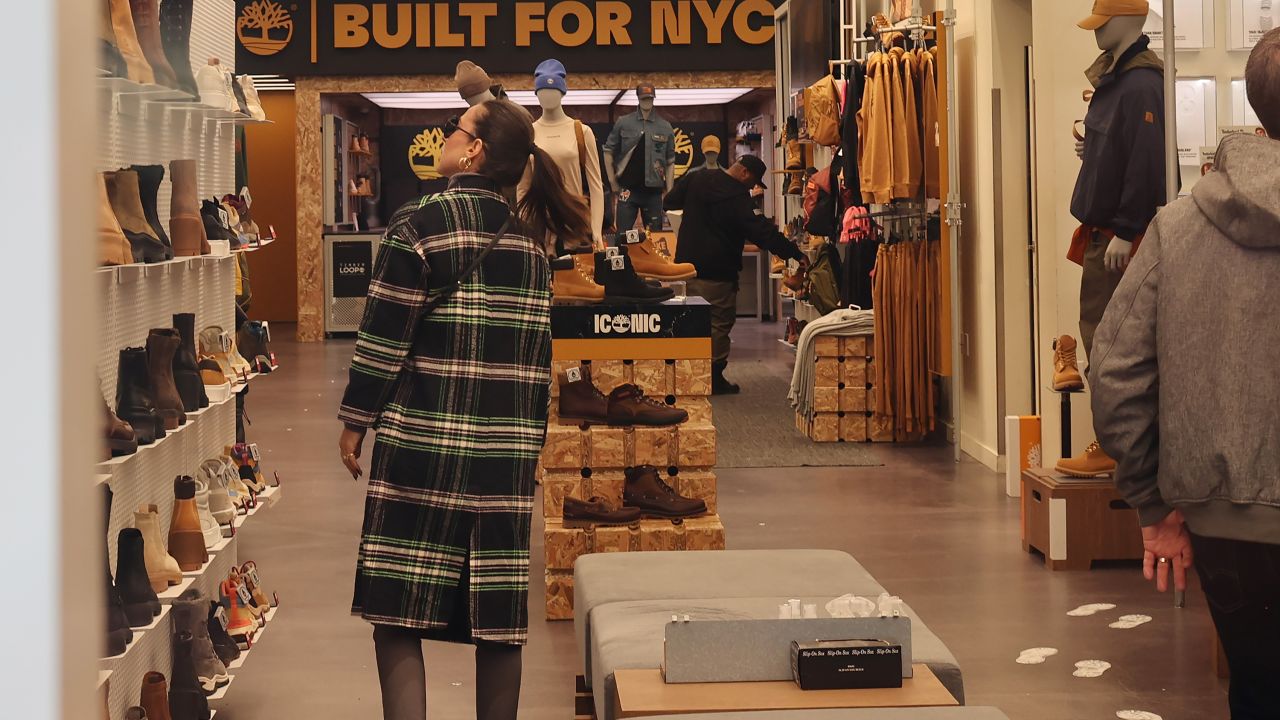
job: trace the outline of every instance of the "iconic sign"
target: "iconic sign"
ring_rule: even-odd
[[[541,58],[556,57],[570,67],[606,72],[627,71],[772,70],[773,10],[777,0],[563,0],[483,2],[417,2],[410,0],[339,2],[335,0],[237,0],[237,71],[255,74],[316,75],[449,74],[458,60],[471,59],[492,72],[530,72]]]

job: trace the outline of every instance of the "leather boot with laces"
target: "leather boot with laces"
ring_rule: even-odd
[[[599,424],[608,423],[609,399],[596,387],[592,379],[590,366],[582,365],[561,373],[559,377],[559,388],[558,415],[561,420]]]
[[[608,395],[607,424],[618,426],[644,426],[659,427],[676,425],[688,421],[688,414],[685,410],[673,407],[646,396],[641,388],[633,384],[625,384],[616,388]]]
[[[563,504],[563,527],[574,529],[587,529],[597,526],[612,526],[631,525],[639,522],[642,517],[641,511],[633,507],[614,508],[605,498],[593,497],[587,501],[580,500],[571,496],[565,496]]]
[[[1082,390],[1084,386],[1083,379],[1078,368],[1076,353],[1077,344],[1074,338],[1068,335],[1063,335],[1054,342],[1054,365],[1053,390],[1060,392],[1066,392]]]
[[[1070,477],[1081,478],[1099,478],[1111,476],[1116,471],[1116,462],[1103,451],[1096,440],[1088,446],[1082,455],[1074,458],[1064,458],[1056,464],[1055,468],[1058,472]]]
[[[664,253],[652,236],[645,232],[644,239],[637,243],[628,245],[628,254],[638,276],[642,278],[663,281],[675,281],[691,279],[697,276],[696,267],[690,263],[674,263],[666,253]]]
[[[708,512],[704,500],[682,497],[662,479],[654,465],[643,465],[625,470],[626,482],[624,493],[624,506],[639,509],[644,517],[678,519],[696,516]]]
[[[558,304],[593,304],[602,302],[605,296],[605,289],[595,282],[589,270],[594,261],[592,254],[574,255],[558,259],[552,262],[553,276],[553,301]]]

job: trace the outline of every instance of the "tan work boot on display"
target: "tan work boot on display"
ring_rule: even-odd
[[[593,280],[594,256],[590,254],[582,254],[560,259],[553,262],[553,301],[562,304],[591,304],[603,302],[605,294],[604,288]]]
[[[698,275],[695,266],[690,263],[675,263],[660,250],[651,236],[647,235],[641,242],[628,245],[628,254],[633,264],[636,274],[643,279],[653,279],[663,281],[676,281],[694,278]]]
[[[1084,389],[1084,382],[1079,370],[1076,356],[1077,342],[1071,335],[1063,335],[1054,342],[1054,365],[1053,388],[1056,392],[1064,392]]]
[[[98,188],[99,194],[98,213],[99,264],[105,266],[124,265],[133,262],[131,245],[126,237],[112,208],[104,176],[98,173]]]
[[[1074,458],[1065,458],[1059,461],[1055,467],[1056,471],[1070,477],[1079,478],[1099,478],[1111,476],[1116,471],[1116,462],[1103,451],[1096,440],[1088,446],[1082,455]]]

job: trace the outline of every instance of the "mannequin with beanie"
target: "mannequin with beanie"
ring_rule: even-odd
[[[605,209],[605,197],[596,137],[590,127],[566,114],[563,107],[563,102],[568,93],[567,72],[559,60],[549,59],[539,64],[535,72],[535,92],[543,114],[534,124],[535,144],[547,153],[558,167],[564,180],[566,191],[583,197],[590,214],[591,241],[598,248],[603,247],[602,238]],[[527,171],[518,188],[518,197],[523,197],[530,187],[531,173]]]
[[[468,60],[457,63],[455,74],[455,84],[461,97],[467,102],[469,106],[474,106],[493,99],[506,99],[506,94],[501,85],[493,83],[490,77],[484,69]]]

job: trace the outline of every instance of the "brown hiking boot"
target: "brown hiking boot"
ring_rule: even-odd
[[[577,303],[590,304],[603,302],[605,294],[604,288],[595,282],[592,276],[594,268],[594,257],[590,254],[572,256],[572,259],[560,259],[553,263],[553,301],[562,304],[573,304]]]
[[[651,465],[644,465],[626,469],[626,483],[624,491],[624,506],[638,509],[646,517],[678,519],[696,516],[708,512],[704,500],[683,497],[662,480],[656,468]]]
[[[1053,387],[1054,391],[1065,392],[1082,390],[1084,386],[1083,379],[1078,368],[1076,354],[1077,343],[1071,335],[1063,335],[1054,342],[1054,366]]]
[[[633,384],[624,384],[614,389],[608,396],[607,418],[610,425],[627,426],[637,425],[658,427],[676,425],[687,421],[689,415],[685,410],[669,406],[662,402],[646,397],[642,389]]]
[[[1095,441],[1089,445],[1081,456],[1074,458],[1065,458],[1059,461],[1054,468],[1059,472],[1070,477],[1081,478],[1099,478],[1111,476],[1116,471],[1116,462],[1101,449],[1099,443]]]
[[[570,368],[559,375],[560,392],[558,409],[559,419],[564,420],[600,424],[608,423],[609,400],[593,383],[589,366],[582,365],[575,368]]]
[[[588,501],[583,501],[571,496],[565,496],[563,504],[563,527],[568,528],[589,528],[600,525],[609,526],[631,525],[639,522],[642,516],[640,509],[630,507],[614,508],[603,498],[593,497]]]
[[[654,279],[664,281],[676,281],[694,278],[698,275],[695,266],[690,263],[675,263],[660,249],[651,236],[646,234],[644,241],[628,246],[628,254],[633,264],[636,274],[645,279]]]

